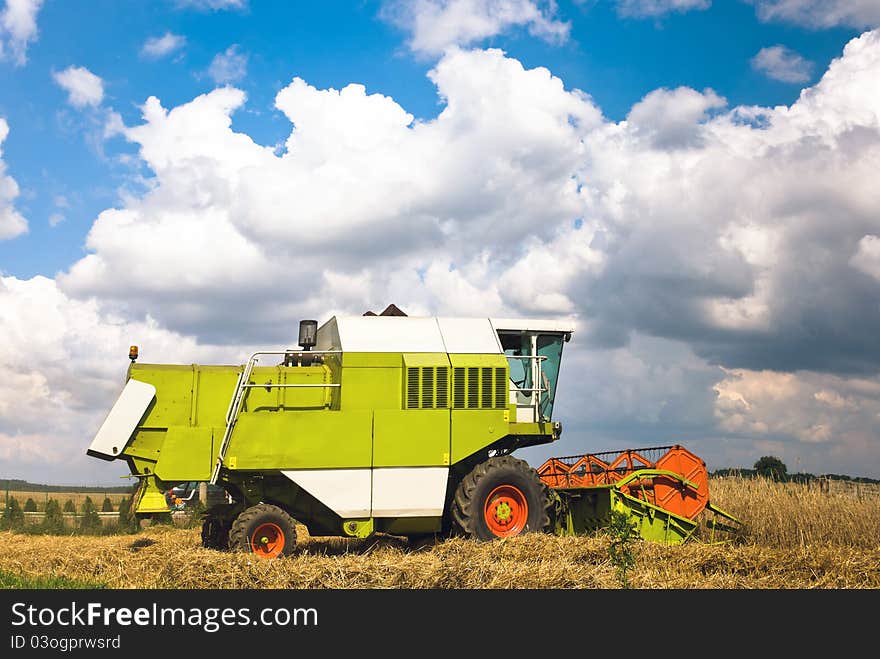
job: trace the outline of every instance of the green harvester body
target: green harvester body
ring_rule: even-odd
[[[489,319],[376,318],[334,318],[317,330],[317,340],[301,349],[257,353],[242,365],[157,364],[130,362],[125,389],[89,449],[89,454],[104,459],[123,459],[141,483],[133,506],[140,518],[169,512],[168,490],[184,482],[208,482],[228,492],[230,514],[266,502],[283,509],[315,535],[367,536],[376,532],[413,535],[441,532],[449,527],[449,509],[455,487],[477,464],[520,448],[553,442],[560,437],[561,424],[551,419],[563,343],[569,340],[572,328],[543,321],[496,321]],[[638,498],[618,482],[599,487],[547,489],[555,505],[551,528],[561,534],[583,534],[602,527],[612,509],[628,512],[644,538],[673,544],[691,538],[697,523]]]

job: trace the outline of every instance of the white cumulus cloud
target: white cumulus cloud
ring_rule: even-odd
[[[247,55],[239,52],[239,48],[237,44],[229,46],[224,52],[218,54],[213,58],[208,70],[208,75],[218,84],[226,84],[239,82],[246,76],[248,59]]]
[[[145,123],[126,132],[156,176],[153,193],[101,214],[88,236],[89,254],[62,278],[67,290],[113,297],[122,290],[112,282],[120,275],[128,282],[126,297],[178,309],[171,313],[188,332],[217,312],[227,318],[215,326],[225,332],[250,322],[262,332],[286,332],[299,310],[320,305],[385,308],[387,291],[400,283],[399,304],[420,303],[417,271],[424,266],[429,283],[442,269],[428,267],[436,261],[463,271],[491,239],[502,252],[490,261],[491,269],[514,263],[528,237],[558,238],[558,227],[577,214],[582,204],[572,175],[580,157],[580,132],[601,122],[601,115],[585,94],[568,91],[545,69],[529,70],[495,50],[449,53],[430,74],[448,104],[436,120],[417,122],[389,97],[367,93],[362,85],[320,91],[297,78],[277,95],[276,105],[295,125],[281,155],[232,130],[230,114],[244,103],[244,93],[225,87],[169,111],[153,98],[144,107]],[[355,303],[326,279],[333,272],[370,282],[370,296]],[[302,291],[279,306],[272,293],[251,288],[260,271]],[[223,290],[249,299],[250,314],[233,313],[230,305],[193,304],[200,295],[213,297]],[[486,269],[479,287],[491,296],[492,272]],[[191,261],[183,281],[175,271],[182,258]],[[310,286],[294,285],[308,279]]]
[[[14,202],[19,194],[19,189],[15,180],[11,177],[6,175],[6,165],[2,158],[2,145],[9,133],[8,123],[0,117],[0,240],[13,238],[27,231],[27,220],[14,208]]]
[[[167,31],[164,35],[148,38],[141,49],[141,53],[146,57],[158,59],[178,50],[184,46],[186,42],[185,36],[175,34]]]
[[[796,52],[782,45],[776,45],[763,48],[752,58],[751,63],[753,68],[765,74],[769,78],[785,82],[796,83],[807,82],[810,78],[813,67],[813,63],[806,59]]]
[[[705,89],[702,93],[688,87],[680,87],[673,90],[659,89],[651,92],[633,106],[627,117],[627,124],[640,135],[645,135],[657,148],[672,148],[692,146],[698,143],[701,138],[702,126],[708,118],[709,112],[726,106],[726,100],[710,89]]]
[[[566,41],[570,31],[570,23],[555,18],[556,3],[536,0],[416,0],[412,2],[401,0],[385,1],[381,14],[385,19],[410,33],[409,46],[414,51],[427,54],[436,55],[453,46],[466,46],[517,28],[525,28],[532,35],[553,43]]]
[[[780,21],[789,22],[813,28],[828,28],[838,26],[861,28],[880,26],[880,4],[875,0],[746,0],[756,6],[759,19],[766,21]]]
[[[77,66],[71,66],[61,72],[53,72],[53,77],[58,85],[68,93],[68,103],[77,108],[96,107],[100,105],[103,100],[104,94],[103,80],[85,67]]]
[[[585,94],[567,89],[545,69],[528,70],[498,51],[451,51],[430,73],[446,106],[436,118],[419,123],[390,97],[369,93],[360,85],[322,91],[297,78],[278,94],[275,103],[294,125],[281,155],[232,130],[230,115],[246,101],[243,92],[223,88],[168,111],[154,98],[144,106],[145,123],[125,131],[156,178],[147,194],[99,215],[86,242],[90,253],[60,279],[70,293],[120,296],[152,310],[180,331],[211,327],[246,333],[242,324],[280,332],[299,310],[329,301],[334,308],[348,307],[350,299],[328,281],[335,274],[372,292],[363,307],[385,307],[387,293],[400,281],[407,302],[417,304],[464,275],[495,309],[583,314],[591,317],[590,339],[603,345],[624,344],[633,330],[691,343],[701,356],[730,366],[751,367],[767,359],[774,368],[876,369],[880,359],[872,333],[880,323],[872,291],[848,261],[876,219],[878,200],[874,163],[880,148],[878,129],[880,50],[877,33],[868,33],[850,43],[821,80],[789,108],[728,108],[713,90],[672,89],[650,92],[621,123],[607,122]],[[271,294],[252,293],[264,275],[293,285],[307,276],[313,285],[284,303],[290,314],[284,320]],[[207,304],[217,295],[251,300],[252,315],[228,314],[229,304]],[[173,266],[193,253],[182,281]],[[539,271],[535,284],[512,285]],[[549,282],[542,294],[521,294]]]
[[[0,14],[0,60],[7,59],[20,66],[27,62],[27,47],[37,38],[38,30],[36,19],[44,0],[7,0]]]

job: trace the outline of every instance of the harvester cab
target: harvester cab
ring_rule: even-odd
[[[169,511],[164,492],[183,482],[207,482],[225,490],[227,500],[208,509],[201,534],[204,547],[239,549],[267,557],[288,554],[296,542],[295,522],[306,525],[311,535],[368,536],[376,532],[410,535],[453,532],[480,539],[515,536],[528,531],[576,532],[602,522],[599,510],[638,507],[652,524],[663,506],[653,499],[633,504],[663,470],[632,470],[624,483],[601,484],[610,499],[604,509],[597,498],[567,481],[563,487],[511,455],[516,449],[553,442],[561,436],[561,424],[553,416],[562,351],[575,328],[566,321],[478,318],[409,317],[396,314],[333,317],[324,323],[302,321],[298,348],[257,352],[243,365],[139,364],[134,346],[124,388],[89,447],[88,454],[106,460],[122,459],[140,483],[133,507],[139,519]],[[667,528],[692,528],[670,510],[663,537],[684,538]],[[698,487],[692,479],[667,476],[674,488]],[[590,523],[585,522],[587,500],[592,501]]]
[[[562,354],[563,344],[570,340],[572,332],[570,325],[546,321],[498,320],[493,321],[500,344],[508,363],[510,386],[510,403],[515,406],[515,421],[534,423],[551,421]]]

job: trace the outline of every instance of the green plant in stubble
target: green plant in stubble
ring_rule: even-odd
[[[611,536],[611,541],[608,548],[610,559],[616,570],[616,576],[623,589],[629,589],[628,571],[635,566],[635,555],[633,549],[633,543],[636,537],[635,525],[629,515],[620,511],[612,510],[607,528]]]

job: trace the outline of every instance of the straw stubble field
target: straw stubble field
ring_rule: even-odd
[[[571,538],[534,534],[486,544],[455,538],[415,547],[400,538],[385,535],[365,540],[309,538],[303,526],[296,555],[266,562],[247,554],[219,552],[200,548],[199,531],[153,526],[136,535],[101,537],[75,536],[30,536],[0,532],[0,572],[31,578],[65,578],[113,588],[463,588],[467,589],[512,588],[618,588],[622,586],[608,552],[609,536],[602,533],[586,537]],[[711,480],[712,501],[741,518],[745,528],[737,542],[712,546],[695,542],[675,547],[635,542],[635,566],[627,577],[630,588],[720,588],[724,589],[803,588],[880,588],[880,548],[876,537],[880,522],[880,499],[819,492],[803,486],[733,478]]]

